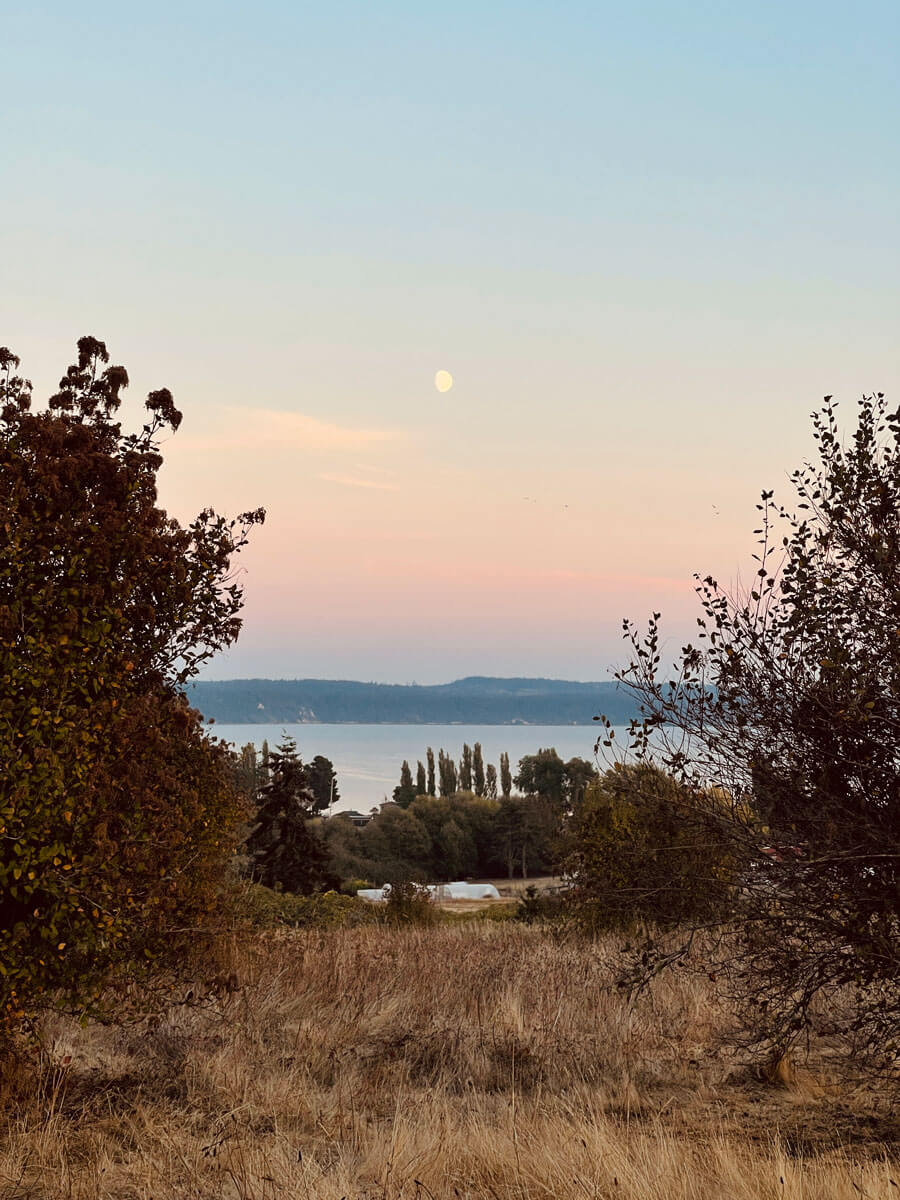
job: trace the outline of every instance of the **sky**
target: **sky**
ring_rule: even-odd
[[[160,502],[182,520],[209,505],[229,515],[263,504],[269,516],[239,560],[247,603],[240,642],[205,669],[206,677],[320,677],[429,683],[475,674],[601,679],[626,660],[620,622],[660,611],[672,646],[688,637],[698,611],[691,575],[708,573],[733,586],[750,573],[756,498],[763,487],[789,498],[788,473],[813,451],[809,416],[825,393],[838,396],[849,421],[859,394],[878,390],[900,398],[897,326],[900,313],[900,82],[896,69],[900,8],[894,3],[543,3],[303,2],[110,4],[13,5],[4,13],[0,108],[0,342],[18,353],[39,397],[51,391],[84,332],[102,338],[132,377],[125,419],[137,421],[146,391],[168,385],[185,415],[181,430],[165,443]],[[451,391],[434,387],[439,369],[453,374]]]

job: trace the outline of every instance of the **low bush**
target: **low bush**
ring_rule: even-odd
[[[422,885],[407,879],[394,881],[390,885],[385,903],[380,914],[387,924],[398,926],[421,926],[434,924],[438,918],[438,911],[428,890]]]
[[[517,921],[527,924],[558,924],[570,918],[572,913],[571,898],[569,894],[541,892],[533,885],[528,885],[515,908],[509,911]]]
[[[371,889],[375,886],[370,881],[359,878],[350,878],[342,881],[339,888],[340,892],[345,895],[355,897],[360,890]]]
[[[298,928],[348,927],[379,922],[379,914],[375,907],[362,900],[333,891],[303,895],[277,891],[256,883],[248,883],[243,887],[236,904],[236,915],[239,923],[246,923],[260,929],[281,927]]]

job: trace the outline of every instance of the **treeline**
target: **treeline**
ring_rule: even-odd
[[[506,753],[501,756],[499,770],[483,761],[481,745],[464,746],[459,764],[441,748],[436,756],[429,746],[425,763],[418,762],[415,783],[408,762],[404,762],[395,798],[367,817],[345,812],[326,819],[322,815],[339,798],[333,766],[323,755],[304,765],[291,738],[285,737],[276,750],[243,746],[235,766],[238,783],[256,807],[244,846],[242,870],[256,881],[288,891],[309,892],[339,885],[350,888],[401,880],[444,881],[458,878],[546,874],[557,863],[564,826],[597,773],[590,762],[576,757],[565,762],[552,747],[521,758],[514,776]]]
[[[415,781],[408,760],[402,762],[399,785],[393,790],[393,801],[403,807],[408,807],[417,796],[446,797],[460,792],[495,799],[499,796],[509,799],[514,783],[522,793],[539,795],[559,806],[570,807],[597,772],[588,760],[576,756],[564,763],[554,748],[523,757],[519,762],[515,779],[511,772],[508,753],[501,753],[499,771],[492,763],[485,764],[481,743],[476,741],[472,747],[465,742],[458,762],[441,748],[436,759],[432,747],[427,747],[425,762],[417,761]]]
[[[578,682],[533,678],[469,677],[445,684],[424,686],[313,679],[291,680],[260,679],[192,682],[188,691],[190,701],[209,719],[222,723],[243,724],[340,723],[382,724],[478,724],[590,725],[600,711],[616,723],[624,723],[638,714],[627,692],[614,682]]]

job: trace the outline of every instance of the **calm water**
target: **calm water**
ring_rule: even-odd
[[[481,741],[485,763],[492,763],[499,768],[500,752],[508,752],[513,775],[519,759],[541,748],[554,747],[563,759],[579,756],[591,760],[599,728],[592,726],[340,725],[317,724],[271,725],[228,725],[216,723],[212,732],[239,748],[250,741],[260,748],[264,739],[274,748],[285,731],[296,740],[300,755],[307,762],[320,753],[334,762],[341,800],[336,809],[353,808],[364,812],[390,797],[398,782],[402,760],[409,760],[415,779],[416,760],[426,761],[426,748],[431,745],[436,755],[441,747],[459,761],[463,744]]]

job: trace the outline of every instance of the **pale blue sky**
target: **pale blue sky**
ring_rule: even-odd
[[[367,4],[291,5],[25,5],[3,15],[0,342],[17,350],[41,390],[54,383],[79,333],[94,332],[131,371],[135,394],[168,383],[187,414],[163,475],[163,500],[182,516],[209,502],[227,511],[265,503],[271,518],[247,556],[247,623],[241,643],[211,673],[441,679],[471,672],[601,677],[617,659],[620,616],[671,610],[674,637],[687,625],[692,570],[732,577],[745,560],[757,491],[775,485],[811,446],[807,416],[825,391],[847,399],[874,388],[898,395],[900,11],[895,4]],[[438,367],[454,372],[454,391],[441,398],[431,384]]]

